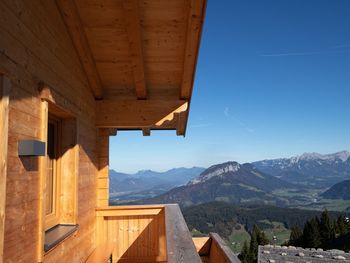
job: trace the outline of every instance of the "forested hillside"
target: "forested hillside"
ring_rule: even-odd
[[[271,222],[279,222],[289,229],[295,226],[302,228],[307,220],[321,214],[321,211],[304,210],[298,209],[283,208],[270,206],[241,207],[223,202],[212,202],[183,209],[183,214],[190,230],[196,229],[202,233],[217,232],[224,237],[228,237],[231,233],[234,227],[240,224],[244,226],[247,231],[250,231],[255,223],[260,229],[265,229],[271,227]],[[330,212],[331,217],[336,218],[343,213],[338,212]]]

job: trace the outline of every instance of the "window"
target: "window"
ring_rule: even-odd
[[[60,218],[60,208],[59,204],[60,198],[60,183],[61,179],[60,172],[60,162],[59,158],[60,154],[61,127],[61,120],[49,114],[47,130],[47,153],[46,157],[47,161],[46,167],[46,171],[45,204],[45,230],[59,224]]]
[[[41,94],[41,122],[40,137],[46,144],[46,155],[40,158],[40,195],[39,202],[41,210],[38,237],[39,247],[43,248],[38,255],[38,262],[42,262],[45,253],[49,251],[59,243],[70,237],[78,229],[77,218],[77,201],[78,177],[79,171],[78,167],[79,161],[78,128],[78,122],[76,117],[71,108],[67,110],[62,105],[57,105],[55,100],[52,99],[52,95],[48,96],[51,92],[49,87],[45,86],[44,90]],[[66,101],[65,99],[56,94],[58,102]]]

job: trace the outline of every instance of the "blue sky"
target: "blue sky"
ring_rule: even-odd
[[[208,166],[229,160],[245,162],[269,158],[287,157],[308,152],[330,153],[350,148],[350,0],[284,0],[264,1],[233,0],[221,1],[209,0],[207,10],[186,137],[177,137],[174,131],[152,132],[151,137],[143,137],[141,132],[119,132],[116,137],[111,137],[110,167],[119,171],[132,172],[142,169],[151,169],[161,171],[176,167]]]

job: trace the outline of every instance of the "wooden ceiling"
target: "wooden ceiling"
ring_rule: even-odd
[[[129,129],[142,129],[145,136],[149,134],[151,129],[176,129],[178,135],[184,135],[186,128],[201,34],[207,0],[56,0],[86,73],[89,84],[96,99],[97,119],[96,126],[106,128]]]

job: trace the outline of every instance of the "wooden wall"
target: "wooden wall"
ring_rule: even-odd
[[[98,160],[99,164],[97,180],[97,206],[99,207],[108,206],[109,202],[108,198],[109,196],[109,136],[110,132],[109,129],[99,129],[98,134],[98,146],[99,156]]]
[[[67,239],[50,252],[43,256],[43,261],[50,262],[70,262],[83,262],[94,248],[96,192],[97,158],[97,132],[95,126],[95,102],[73,45],[59,11],[54,0],[34,0],[30,1],[12,0],[2,0],[0,4],[0,72],[10,79],[11,85],[9,108],[9,124],[8,153],[4,245],[4,262],[37,262],[41,256],[42,246],[39,242],[42,225],[40,221],[40,198],[39,158],[18,157],[17,144],[20,139],[40,139],[41,113],[40,106],[41,102],[38,86],[41,81],[51,88],[52,98],[58,106],[68,110],[76,117],[79,127],[77,136],[78,144],[78,165],[77,170],[78,182],[77,211],[76,220],[80,227],[76,234]]]

